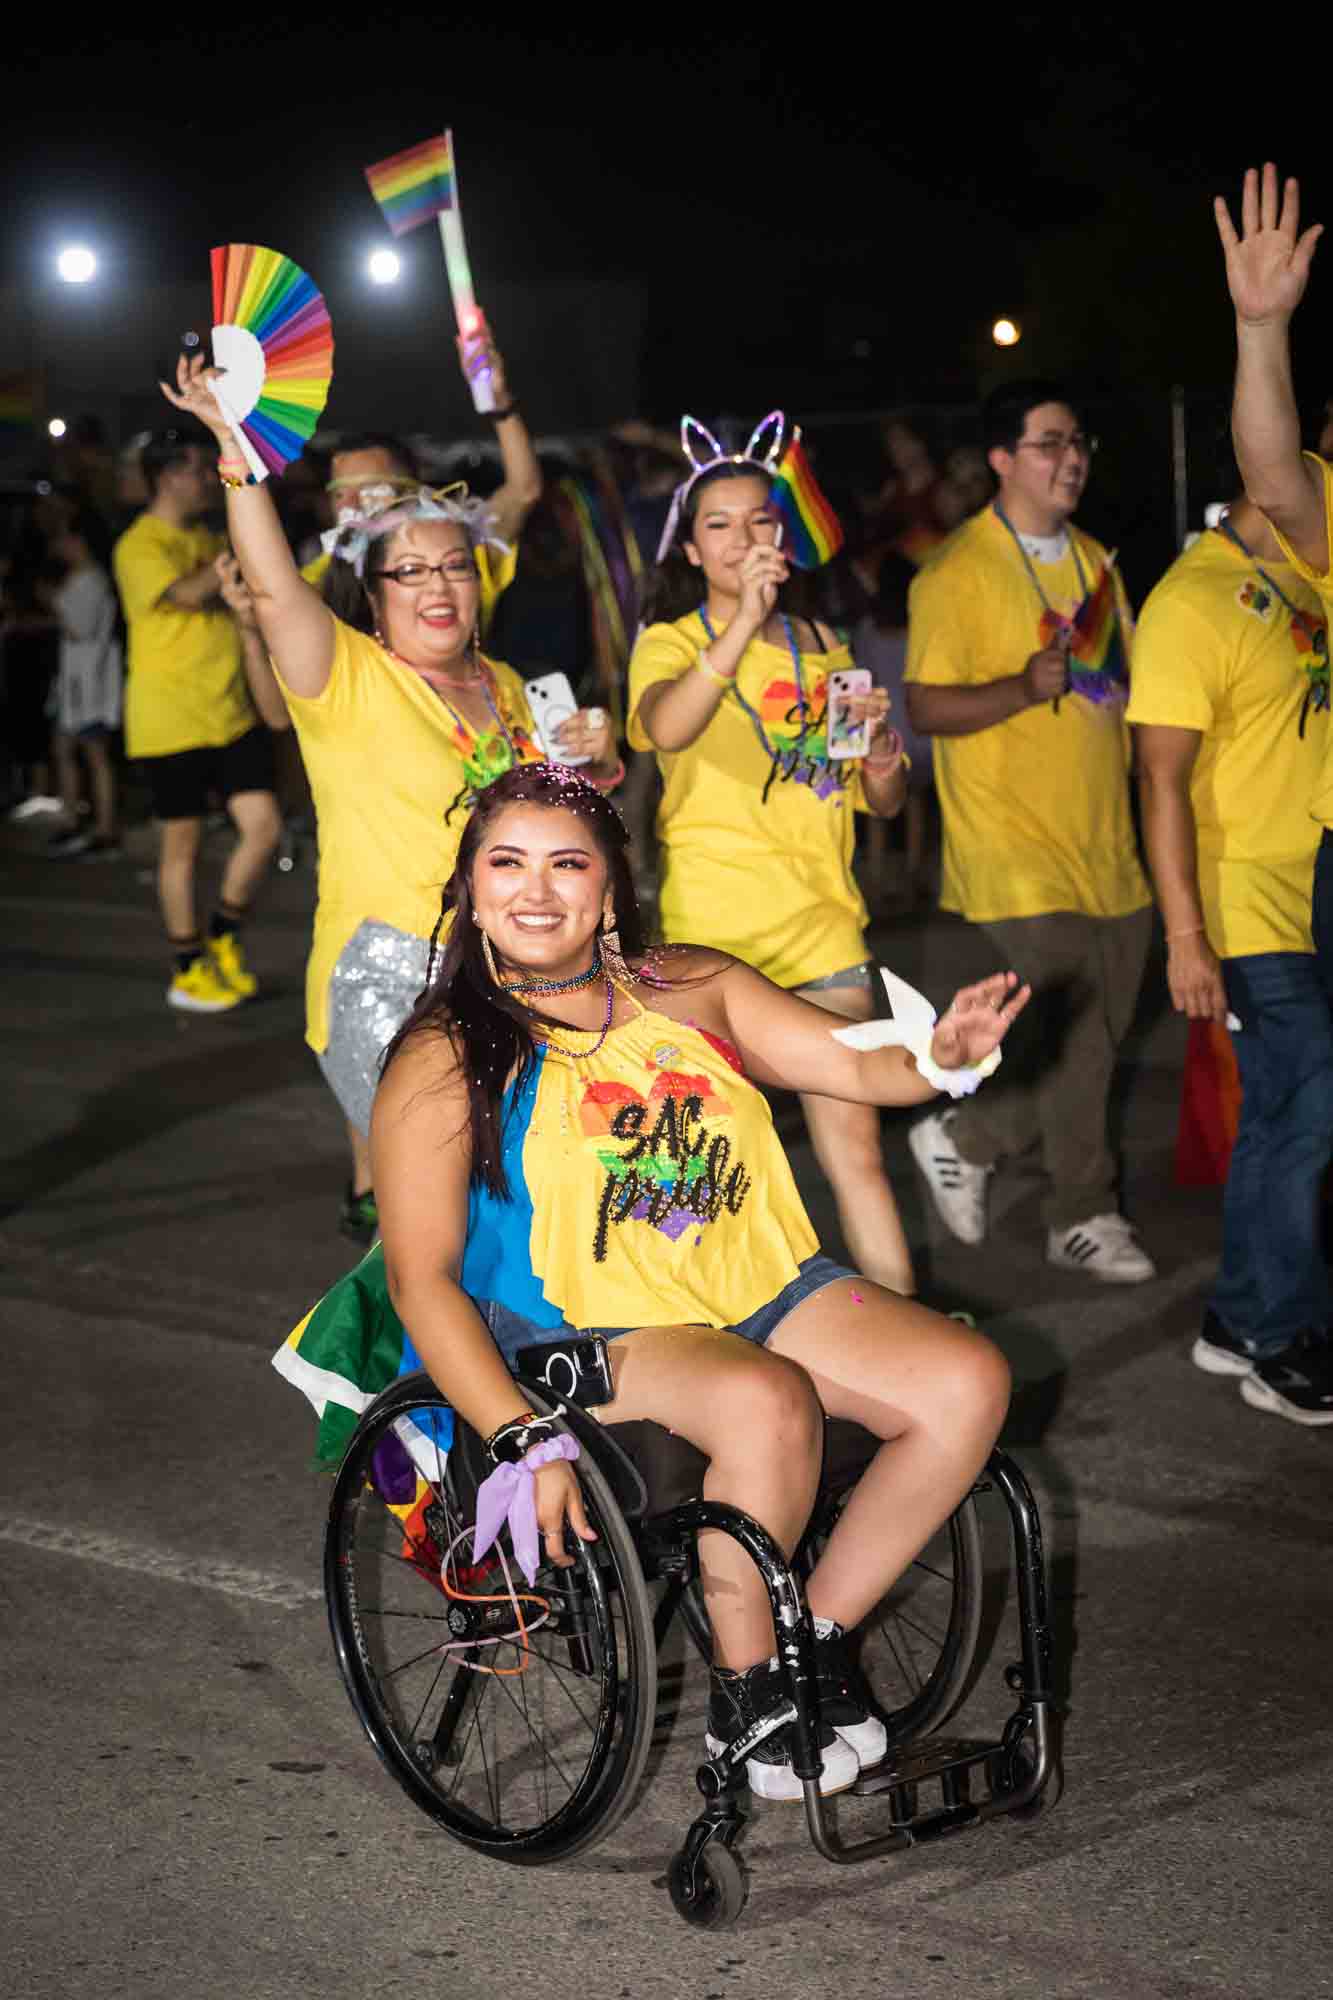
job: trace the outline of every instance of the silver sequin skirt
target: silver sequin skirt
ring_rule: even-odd
[[[363,921],[340,953],[329,982],[329,1040],[316,1058],[347,1119],[365,1136],[369,1131],[371,1108],[378,1083],[382,1053],[411,1011],[424,986],[429,952],[428,942],[377,920]]]

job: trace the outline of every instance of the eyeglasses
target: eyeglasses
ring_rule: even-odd
[[[1057,462],[1071,451],[1082,457],[1090,459],[1098,452],[1100,440],[1095,436],[1087,436],[1079,431],[1068,436],[1056,435],[1044,436],[1036,440],[1023,439],[1018,442],[1016,450],[1029,449],[1038,453],[1050,462]]]
[[[392,569],[383,569],[372,572],[373,576],[394,581],[405,589],[414,590],[424,587],[429,577],[438,574],[450,582],[463,583],[474,581],[478,576],[477,566],[469,557],[455,556],[440,563],[430,564],[419,561],[405,562]]]

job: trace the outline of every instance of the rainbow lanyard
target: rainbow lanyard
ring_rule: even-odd
[[[483,665],[479,677],[484,698],[491,715],[508,749],[514,764],[519,761],[517,748],[490,687],[489,677]],[[435,692],[450,715],[458,731],[464,738],[471,737],[474,742],[479,742],[479,732],[454,706],[437,687]]]
[[[1047,597],[1039,576],[1021,537],[998,500],[993,503],[995,514],[1009,532],[1017,547],[1028,575],[1045,610],[1052,619],[1067,627],[1072,627],[1074,621],[1056,612]],[[1089,595],[1088,584],[1075,535],[1071,529],[1066,529],[1066,536],[1074,561],[1083,602],[1086,603]]]
[[[1319,651],[1315,632],[1310,629],[1310,615],[1295,603],[1268,572],[1225,516],[1218,524],[1218,529],[1245,557],[1261,580],[1287,608],[1292,618],[1291,634],[1302,631],[1309,633],[1312,655],[1311,662],[1304,666],[1308,684],[1298,720],[1298,735],[1304,739],[1310,708],[1320,713],[1330,706],[1330,678],[1326,636],[1322,656]]]
[[[785,638],[793,664],[801,728],[801,739],[806,734],[808,707],[800,652],[789,617],[784,612],[780,617]],[[781,754],[773,744],[766,731],[761,717],[741,693],[737,681],[733,679],[729,689],[751,722],[767,755],[775,764]],[[717,635],[710,621],[706,604],[699,607],[699,614],[710,644],[716,640]],[[810,760],[823,763],[827,759]]]

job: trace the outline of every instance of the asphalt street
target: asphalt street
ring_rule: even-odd
[[[1187,1358],[1218,1247],[1217,1192],[1175,1188],[1171,1171],[1183,1038],[1153,974],[1116,1094],[1127,1209],[1161,1271],[1154,1284],[1115,1290],[1046,1266],[1034,1178],[1008,1171],[997,1180],[990,1242],[962,1250],[925,1214],[900,1115],[885,1116],[891,1163],[929,1299],[972,1310],[1008,1353],[1018,1383],[1007,1439],[1035,1483],[1046,1527],[1066,1724],[1064,1800],[1030,1827],[1000,1822],[931,1848],[839,1871],[813,1854],[798,1809],[758,1806],[744,1841],[754,1890],[737,1929],[694,1932],[671,1911],[663,1871],[691,1817],[705,1690],[702,1668],[673,1641],[663,1665],[674,1691],[639,1800],[607,1842],[569,1866],[517,1870],[475,1857],[424,1820],[379,1768],[345,1696],[332,1659],[319,1586],[324,1483],[311,1469],[308,1406],[270,1370],[271,1351],[353,1254],[334,1229],[344,1165],[339,1116],[302,1041],[301,981],[313,885],[308,865],[275,880],[249,940],[263,995],[220,1020],[172,1015],[142,835],[126,862],[95,867],[47,863],[26,831],[0,848],[4,1116],[0,1136],[0,1296],[5,1374],[0,1541],[6,1695],[0,1756],[7,1838],[0,1876],[0,1987],[15,2000],[316,2000],[540,1993],[554,2000],[769,2000],[775,1994],[1180,2000],[1330,1993],[1329,1857],[1333,1764],[1330,1434],[1258,1414]],[[879,953],[938,1002],[990,961],[960,923],[933,914],[880,927]],[[1005,1623],[962,1724],[981,1729],[1005,1713],[999,1677],[1015,1646]],[[838,1238],[791,1106],[779,1117],[826,1248]]]

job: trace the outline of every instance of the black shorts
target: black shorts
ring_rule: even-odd
[[[236,794],[275,791],[276,779],[272,733],[261,723],[226,746],[198,748],[139,760],[148,779],[153,816],[160,821],[204,818],[216,798],[227,800]]]

